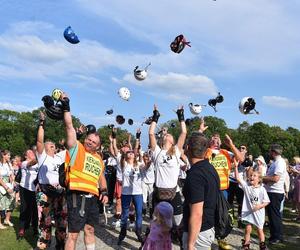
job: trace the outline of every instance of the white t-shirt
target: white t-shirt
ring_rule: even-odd
[[[169,156],[171,155],[167,155],[167,150],[161,149],[157,144],[153,153],[153,160],[156,173],[156,187],[163,188],[173,188],[177,186],[177,184],[180,168],[180,164],[179,160],[181,155],[181,153],[177,146],[175,146],[175,155]]]
[[[119,152],[116,157],[117,166],[116,167],[117,173],[116,171],[116,176],[117,180],[121,182],[123,177],[122,177],[121,162],[121,156],[122,156],[120,152]]]
[[[263,229],[264,224],[265,220],[265,208],[262,208],[254,212],[253,211],[254,206],[257,205],[267,202],[270,202],[268,195],[265,188],[263,186],[255,187],[249,185],[243,180],[241,180],[241,186],[244,191],[244,195],[242,208],[242,212],[241,214],[242,220],[246,221],[256,226],[261,229]]]
[[[142,179],[144,183],[148,184],[152,184],[156,181],[155,180],[154,165],[152,161],[149,167],[150,168],[146,168],[144,163],[142,163],[141,169]]]
[[[266,187],[267,192],[284,194],[284,185],[286,168],[286,164],[284,160],[281,156],[277,156],[276,160],[272,163],[270,167],[268,168],[266,176],[272,176],[276,175],[280,176],[280,178],[278,182],[274,183],[272,182],[265,184],[265,189]]]
[[[40,184],[45,184],[58,185],[59,183],[59,176],[58,171],[59,167],[65,160],[66,150],[60,152],[54,155],[54,157],[50,156],[46,154],[45,150],[43,150],[42,154],[38,154],[38,158],[37,156],[38,161],[39,169],[40,167],[38,179]]]
[[[107,160],[106,163],[107,166],[111,166],[115,167],[116,170],[117,166],[117,161],[115,157],[110,156]]]
[[[3,177],[9,177],[13,172],[11,166],[7,163],[3,163],[5,164],[0,163],[0,176]]]
[[[186,175],[186,171],[190,169],[190,165],[188,159],[186,163],[180,159],[179,158],[180,165],[179,178],[182,179],[186,179],[187,173]],[[184,166],[186,166],[186,170],[183,170],[180,168]]]
[[[35,186],[33,183],[35,180],[37,176],[38,168],[38,164],[32,165],[34,166],[27,167],[28,162],[27,161],[23,161],[21,167],[21,171],[22,175],[20,183],[20,186],[30,191],[35,191]]]
[[[122,194],[125,195],[137,195],[142,194],[142,176],[140,170],[140,163],[135,167],[129,164],[125,161],[122,176]]]

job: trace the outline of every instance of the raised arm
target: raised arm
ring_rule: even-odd
[[[198,131],[201,133],[204,133],[205,130],[207,130],[208,126],[205,125],[204,117],[201,117],[199,129]]]
[[[245,156],[242,152],[237,149],[232,140],[228,134],[225,134],[225,138],[224,142],[229,148],[230,146],[231,151],[233,152],[235,157],[237,161],[242,162],[245,160]]]
[[[187,131],[184,116],[184,110],[182,105],[176,112],[178,117],[179,123],[180,121],[181,132],[178,139],[177,144],[177,146],[181,152],[186,139]]]
[[[139,152],[140,140],[141,132],[140,128],[138,128],[136,134],[136,139],[135,143],[134,152],[137,156]]]
[[[71,148],[75,146],[77,142],[76,131],[74,127],[73,128],[72,117],[70,111],[69,99],[65,93],[63,93],[60,98],[63,107],[64,115],[64,120],[67,137],[67,147],[70,148]]]
[[[235,175],[235,178],[238,182],[239,184],[241,181],[238,171],[238,162],[235,161],[234,165],[234,169],[235,173],[234,171]]]
[[[44,132],[45,118],[45,114],[42,112],[40,112],[39,121],[37,136],[37,142],[36,147],[37,145],[37,150],[38,154],[42,154],[42,153],[44,149]]]
[[[157,109],[156,105],[154,105],[153,115],[152,117],[152,121],[149,128],[149,140],[150,148],[153,152],[154,151],[157,144],[157,142],[155,136],[155,130],[158,120],[160,116],[160,114],[158,110]]]
[[[115,128],[112,129],[112,135],[113,141],[112,141],[113,143],[112,144],[113,154],[116,158],[117,156],[119,151],[117,147],[116,133],[117,129]]]

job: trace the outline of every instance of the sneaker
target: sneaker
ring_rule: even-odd
[[[5,220],[4,221],[4,225],[9,225],[7,226],[13,227],[15,225],[9,221]]]
[[[218,244],[220,249],[229,250],[233,249],[232,248],[227,242],[224,238],[223,240],[218,240]]]
[[[296,213],[298,211],[296,209],[292,209],[291,211],[292,213]]]
[[[112,223],[112,225],[113,227],[118,228],[121,226],[121,220],[118,220]]]
[[[135,227],[135,222],[129,222],[128,228],[132,231],[132,229],[136,228]]]
[[[6,227],[2,224],[0,224],[0,229],[6,229],[8,227]]]

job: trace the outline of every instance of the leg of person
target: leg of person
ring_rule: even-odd
[[[145,215],[146,210],[147,206],[148,191],[147,184],[143,182],[142,183],[142,188],[143,204],[143,214]]]
[[[121,220],[121,230],[119,236],[118,245],[120,245],[122,241],[123,241],[126,236],[127,232],[127,222],[129,214],[129,209],[132,198],[132,195],[123,195],[122,193],[121,200],[122,209]]]
[[[257,228],[258,237],[260,242],[259,247],[260,245],[260,250],[264,250],[268,248],[266,248],[265,239],[265,235],[263,229]]]
[[[149,215],[150,219],[152,219],[153,209],[152,203],[153,195],[153,184],[148,184],[148,194],[149,210]]]
[[[267,207],[268,216],[270,225],[270,242],[271,244],[275,244],[281,241],[282,239],[282,217],[280,212],[280,208],[282,200],[283,200],[284,194],[274,193],[268,193],[268,195],[270,199],[270,203]]]
[[[210,250],[215,237],[215,233],[214,228],[212,228],[205,231],[201,232],[200,232],[197,238],[195,245],[195,249],[196,249]]]
[[[238,226],[241,227],[242,227],[241,216],[242,206],[243,202],[244,192],[242,189],[237,186],[236,195],[238,206]]]
[[[238,184],[232,181],[229,182],[228,195],[228,202],[231,206],[233,215],[234,217],[234,197],[236,193],[236,184]]]
[[[174,223],[171,236],[173,240],[175,240],[179,242],[180,246],[182,246],[182,233],[183,233],[180,228],[180,226],[183,216],[182,200],[181,199],[180,191],[178,191],[175,196],[170,202],[171,206],[172,205],[174,213],[173,212]]]
[[[64,196],[64,194],[61,195],[53,200],[54,206],[54,215],[56,231],[55,230],[56,244],[56,250],[64,250],[66,235],[66,229],[67,209],[66,202]]]
[[[91,198],[88,198],[86,201],[86,213],[87,219],[86,224],[84,227],[84,239],[86,247],[87,250],[94,250],[95,248],[95,238],[94,229],[99,223],[98,217],[99,217],[97,206],[96,206],[98,202],[98,198],[95,196]]]
[[[227,243],[227,242],[226,238],[224,239],[218,240],[218,244],[220,249],[229,250],[233,248]],[[228,190],[221,190],[221,191],[224,196],[227,201],[228,199]]]
[[[82,196],[79,195],[75,193],[67,193],[66,197],[67,207],[68,232],[68,233],[65,245],[65,249],[70,250],[75,250],[78,237],[79,233],[84,227],[86,223],[87,219],[87,213],[84,214],[84,216],[80,216],[79,212],[81,208]]]
[[[250,249],[250,239],[252,230],[252,226],[251,224],[247,224],[245,230],[244,240],[242,240],[242,248],[243,250],[247,250]]]
[[[136,234],[139,241],[139,242],[143,242],[142,233],[142,215],[143,199],[143,195],[133,195],[133,200],[135,208],[136,214]]]
[[[25,231],[25,227],[26,223],[28,225],[30,221],[27,220],[29,219],[31,210],[30,209],[30,202],[31,202],[26,195],[26,189],[20,186],[20,202],[21,202],[20,206],[19,225],[19,230],[18,237],[24,237]]]
[[[37,243],[37,247],[40,249],[46,249],[48,246],[50,242],[51,238],[51,231],[52,227],[51,222],[51,214],[50,214],[52,207],[52,202],[51,198],[50,198],[42,192],[37,193],[37,199],[38,209],[40,212],[39,220],[38,224],[39,228],[39,234]]]
[[[30,203],[31,219],[31,224],[33,228],[34,235],[38,235],[38,211],[36,198],[35,193],[33,190],[30,195]]]

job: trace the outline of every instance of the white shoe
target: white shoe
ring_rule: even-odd
[[[113,227],[118,228],[121,226],[121,220],[118,220],[112,223],[112,225]]]
[[[7,226],[13,227],[15,225],[9,221],[5,220],[4,221],[4,225],[9,225]]]
[[[131,232],[135,227],[135,223],[133,222],[131,223],[130,221],[128,227]]]

